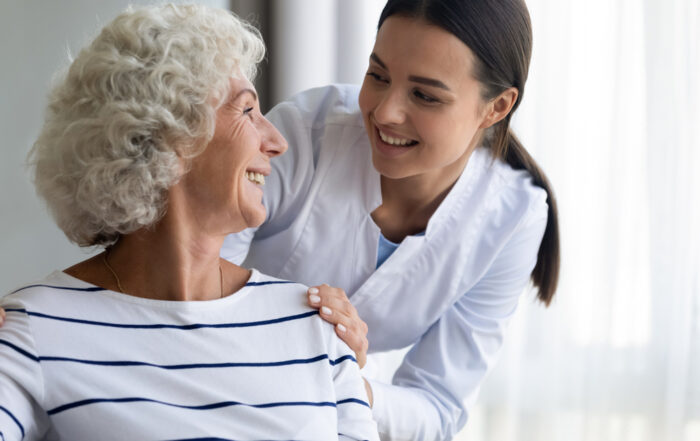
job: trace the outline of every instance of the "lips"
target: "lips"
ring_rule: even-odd
[[[375,125],[375,135],[373,145],[377,152],[382,156],[389,158],[395,158],[413,150],[413,147],[420,143],[416,140],[398,135],[397,133]]]
[[[258,169],[254,169],[252,168],[245,171],[246,178],[253,183],[261,186],[265,184],[265,176],[269,176],[271,170],[262,168]]]
[[[409,147],[417,144],[417,141],[409,138],[397,137],[399,136],[389,134],[382,130],[378,128],[378,133],[381,140],[385,143],[394,146],[402,146]]]

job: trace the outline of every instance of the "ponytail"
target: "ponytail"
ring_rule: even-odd
[[[558,282],[560,263],[560,250],[557,203],[550,183],[546,176],[515,135],[508,127],[510,118],[510,114],[494,127],[495,132],[491,139],[490,147],[493,155],[509,164],[513,169],[528,171],[535,185],[545,190],[547,195],[548,214],[546,228],[538,252],[536,264],[531,274],[531,281],[538,290],[537,298],[546,306],[550,304],[554,296]]]

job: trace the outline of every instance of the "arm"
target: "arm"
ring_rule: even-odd
[[[514,234],[480,281],[460,298],[421,338],[409,352],[394,376],[392,384],[370,381],[374,399],[373,413],[383,440],[450,440],[467,421],[468,411],[475,401],[481,383],[488,372],[494,365],[502,344],[506,325],[515,312],[519,298],[525,287],[535,263],[547,216],[535,215]]]
[[[376,424],[372,418],[372,412],[368,400],[363,380],[357,363],[350,348],[342,341],[334,335],[329,335],[329,346],[328,350],[329,358],[335,362],[331,367],[337,404],[338,434],[340,441],[362,440],[379,441]]]
[[[18,306],[10,303],[8,299],[3,299],[2,307],[8,310],[5,324],[0,331],[0,433],[3,441],[28,440],[40,439],[48,428],[49,423],[47,413],[40,407],[39,403],[43,395],[43,377],[36,354],[28,316],[23,312],[15,311]]]

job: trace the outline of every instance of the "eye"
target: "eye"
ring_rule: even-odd
[[[251,117],[252,119],[254,108],[254,107],[250,106],[252,107],[247,107],[243,110],[243,114]]]
[[[380,75],[375,72],[369,71],[368,71],[366,75],[376,81],[384,83],[388,83],[388,79],[387,79]]]
[[[418,99],[426,103],[430,104],[439,103],[440,101],[430,96],[425,94],[419,90],[413,90],[413,95]]]

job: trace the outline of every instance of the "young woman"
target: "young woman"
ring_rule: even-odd
[[[312,286],[308,300],[351,347],[362,365],[368,353],[412,346],[390,384],[365,379],[382,440],[449,440],[465,423],[479,387],[501,348],[506,324],[514,314],[521,294],[531,278],[544,305],[551,302],[558,278],[559,252],[556,204],[547,179],[508,127],[512,116],[522,99],[530,60],[532,37],[528,12],[523,0],[389,0],[382,12],[363,87],[332,86],[306,91],[273,109],[268,116],[289,142],[289,152],[274,163],[266,188],[267,219],[260,227],[227,237],[222,256],[279,277],[295,279]]]

